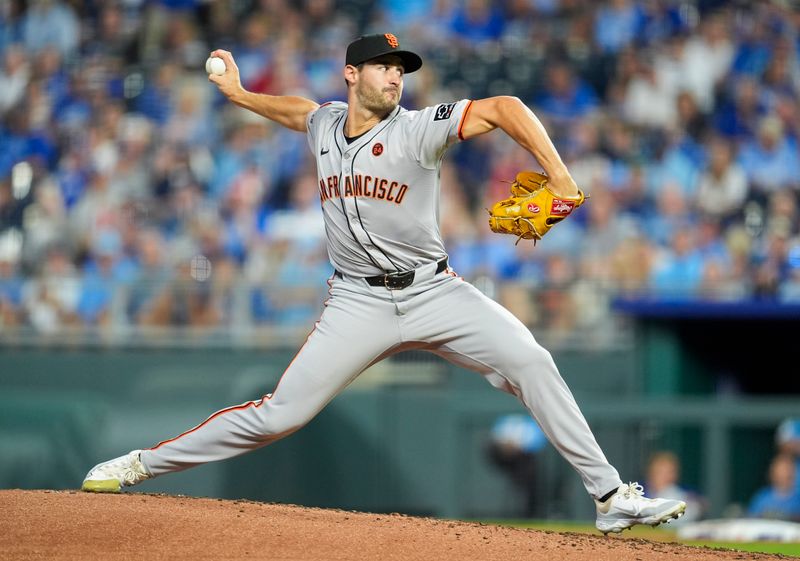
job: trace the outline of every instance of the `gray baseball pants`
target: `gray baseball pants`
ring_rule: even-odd
[[[398,291],[369,286],[363,279],[336,276],[329,281],[330,288],[323,315],[271,393],[258,400],[221,410],[196,427],[141,453],[141,462],[155,476],[237,456],[276,441],[303,427],[366,368],[393,354],[409,348],[423,348],[451,362],[481,373],[492,385],[519,398],[563,457],[578,471],[589,494],[597,499],[622,484],[616,469],[609,464],[550,355],[515,316],[449,270],[435,275],[435,263],[418,268],[413,285]]]

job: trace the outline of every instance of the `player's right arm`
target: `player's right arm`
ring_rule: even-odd
[[[319,104],[311,100],[297,96],[276,96],[251,92],[245,89],[241,84],[239,70],[230,52],[219,49],[212,52],[210,56],[217,56],[225,60],[226,70],[223,75],[209,75],[209,80],[216,84],[222,93],[233,103],[293,130],[306,133],[306,121],[308,114],[318,108]]]

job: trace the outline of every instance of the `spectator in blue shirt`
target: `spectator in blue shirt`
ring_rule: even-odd
[[[139,95],[135,98],[134,105],[136,110],[160,126],[165,125],[174,111],[173,102],[173,88],[180,71],[179,67],[171,61],[164,61],[157,69],[153,78],[146,81]]]
[[[55,0],[34,0],[29,6],[21,21],[22,38],[26,47],[30,50],[36,52],[47,46],[55,46],[63,56],[67,56],[72,54],[77,50],[80,37],[80,23],[72,7],[66,3]]]
[[[632,20],[638,22],[637,29],[638,33],[637,41],[646,44],[665,41],[676,34],[687,30],[689,24],[686,20],[690,13],[686,5],[682,5],[676,2],[655,1],[639,3],[638,12],[638,18]]]
[[[603,52],[614,53],[633,42],[644,22],[644,15],[638,4],[630,0],[613,0],[597,10],[594,30],[596,42]]]
[[[776,433],[776,443],[781,453],[789,455],[795,459],[796,474],[795,481],[798,492],[800,492],[800,477],[796,477],[800,472],[800,417],[794,418],[786,418],[779,426]]]
[[[800,521],[800,495],[796,483],[796,470],[794,458],[787,454],[778,454],[771,462],[769,470],[769,485],[759,490],[752,499],[747,511],[748,516],[795,521]]]
[[[553,120],[563,122],[568,122],[585,116],[598,107],[599,102],[597,96],[591,86],[575,75],[571,67],[566,62],[555,62],[548,67],[547,74],[543,91],[534,100],[535,104],[544,115]]]
[[[93,240],[93,244],[90,250],[90,259],[85,265],[81,281],[81,290],[78,300],[76,312],[85,325],[92,326],[107,324],[112,321],[113,306],[118,288],[127,287],[136,275],[136,264],[122,254],[122,240],[118,232],[114,230],[108,229],[97,233]]]
[[[765,112],[765,106],[760,85],[757,80],[749,76],[744,76],[730,82],[721,101],[718,105],[713,116],[714,125],[719,133],[727,137],[745,140],[755,136],[759,120]]]
[[[691,225],[687,223],[679,226],[673,233],[672,241],[670,247],[656,263],[651,274],[651,288],[659,295],[668,299],[675,298],[690,298],[696,296],[702,282],[704,269],[704,260],[696,245],[695,234]]]
[[[487,41],[499,39],[503,32],[505,21],[502,13],[495,3],[487,0],[466,0],[463,6],[456,10],[450,25],[455,35],[468,44],[475,44]]]
[[[747,18],[740,26],[738,47],[734,58],[732,70],[738,74],[748,74],[752,76],[760,76],[767,66],[771,57],[770,31],[766,22],[759,18]]]
[[[758,138],[744,145],[739,153],[739,160],[755,192],[762,195],[778,190],[797,186],[800,182],[800,165],[797,158],[797,143],[786,135],[782,121],[777,116],[771,115],[760,120],[758,128]]]

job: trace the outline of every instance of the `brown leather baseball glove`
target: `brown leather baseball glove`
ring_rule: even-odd
[[[518,173],[511,187],[511,197],[495,203],[489,211],[489,224],[492,231],[497,233],[512,234],[518,237],[517,243],[522,239],[540,240],[554,225],[570,215],[572,211],[584,203],[586,196],[580,189],[577,197],[563,197],[555,195],[548,186],[548,176],[531,170]]]

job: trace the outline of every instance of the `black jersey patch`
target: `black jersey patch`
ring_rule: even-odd
[[[450,117],[456,104],[455,102],[448,104],[442,104],[437,107],[435,113],[433,121],[448,120]]]

